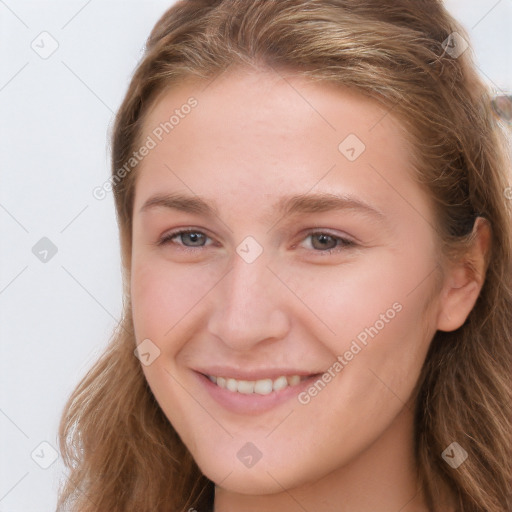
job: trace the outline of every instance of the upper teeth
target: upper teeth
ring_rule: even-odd
[[[274,380],[270,379],[264,379],[255,381],[239,380],[233,378],[219,377],[209,375],[208,378],[222,388],[225,388],[231,391],[247,394],[255,393],[265,395],[270,393],[273,391],[278,391],[287,387],[299,384],[301,380],[307,378],[296,375],[287,377],[285,376],[281,376]]]

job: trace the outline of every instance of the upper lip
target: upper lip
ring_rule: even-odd
[[[254,381],[266,379],[276,379],[281,376],[291,376],[295,375],[304,376],[308,376],[317,375],[322,372],[312,372],[308,370],[285,368],[273,368],[249,369],[243,369],[224,366],[208,366],[210,367],[194,368],[195,371],[209,376],[226,377],[230,377],[239,380],[243,380]]]

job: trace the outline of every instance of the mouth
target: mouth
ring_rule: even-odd
[[[231,377],[202,374],[206,377],[214,384],[219,387],[235,393],[267,395],[273,392],[277,392],[289,387],[297,386],[302,382],[311,378],[319,376],[321,374],[307,375],[295,375],[287,376],[283,375],[273,379],[268,378],[257,380],[246,380],[236,379]]]
[[[224,409],[232,413],[249,416],[263,414],[281,405],[288,403],[297,397],[316,381],[322,373],[301,375],[297,374],[268,376],[257,380],[249,380],[220,375],[213,375],[206,373],[194,371],[199,384],[209,398]]]

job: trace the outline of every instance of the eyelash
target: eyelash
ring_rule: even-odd
[[[344,249],[355,247],[356,243],[352,240],[334,235],[325,231],[318,230],[314,231],[310,231],[306,234],[305,239],[313,235],[325,235],[339,242],[335,248],[323,250],[319,250],[311,249],[315,252],[322,254],[330,254],[338,252]],[[157,243],[158,246],[162,246],[171,243],[180,246],[182,250],[189,252],[194,252],[198,249],[202,249],[207,246],[190,247],[180,244],[176,244],[176,242],[172,242],[173,239],[179,237],[180,235],[194,233],[203,235],[209,238],[206,234],[199,230],[193,229],[184,229],[171,232],[163,236]]]

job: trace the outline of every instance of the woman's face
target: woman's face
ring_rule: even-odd
[[[404,417],[413,420],[407,407],[441,311],[435,296],[439,266],[432,207],[427,196],[413,180],[409,147],[394,117],[375,102],[332,85],[311,83],[302,78],[263,72],[230,71],[209,84],[188,82],[167,91],[147,116],[141,146],[134,206],[131,288],[135,333],[145,376],[159,404],[206,476],[223,487],[246,493],[270,493],[313,481],[355,460]],[[217,384],[201,374],[219,378]]]

